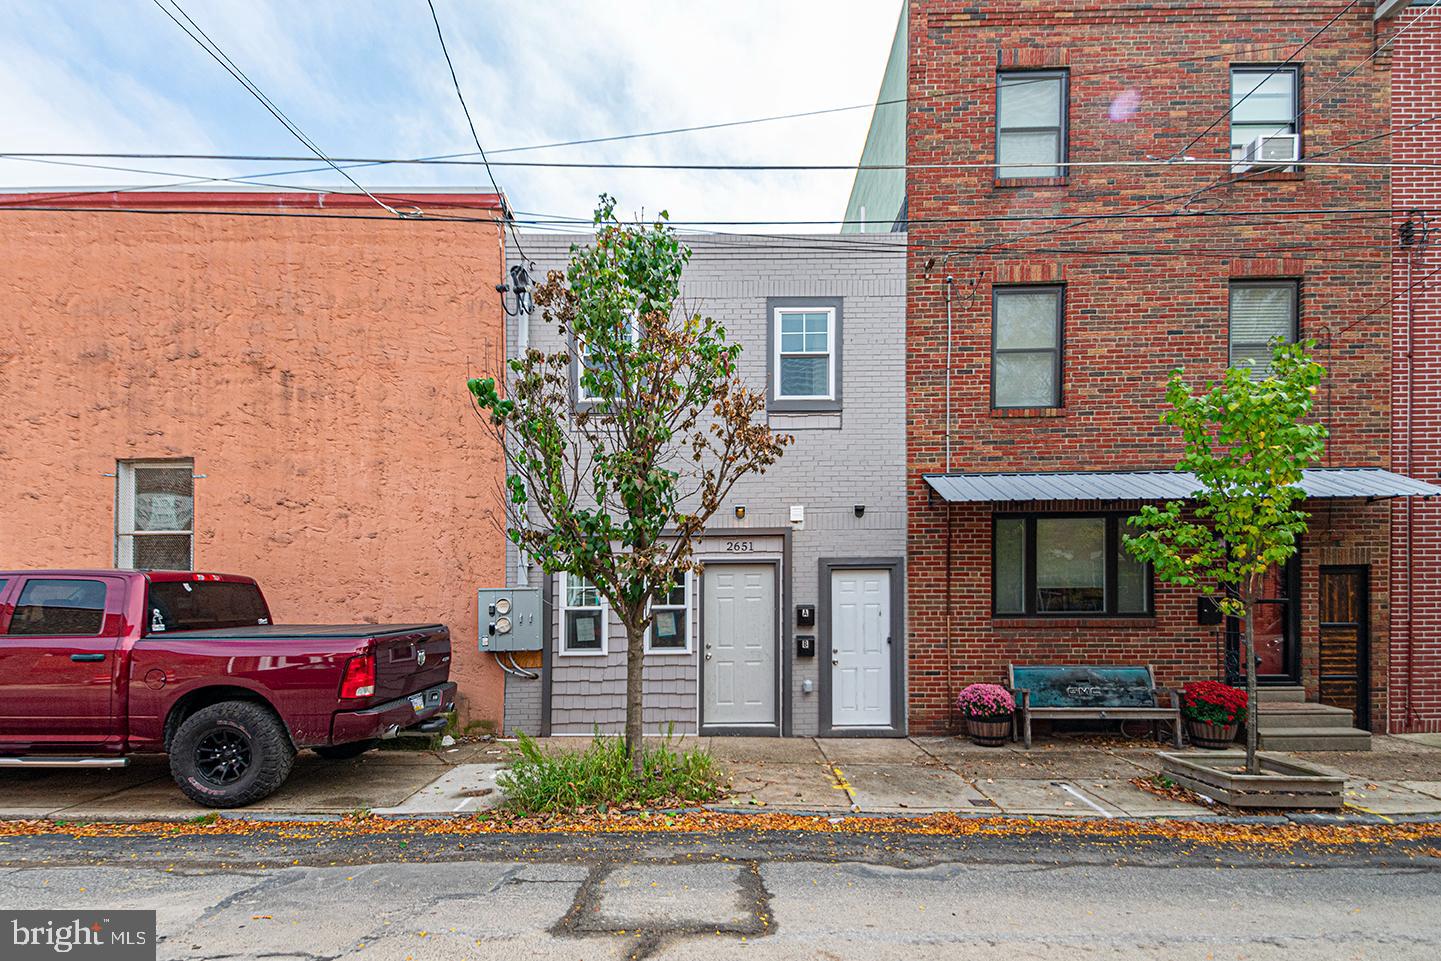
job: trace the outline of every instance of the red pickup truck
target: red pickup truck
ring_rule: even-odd
[[[275,625],[257,582],[247,577],[210,573],[104,570],[0,571],[0,767],[120,767],[134,754],[168,752],[173,777],[185,795],[209,807],[235,807],[265,798],[286,780],[298,749],[334,759],[356,757],[387,736],[442,731],[455,700],[455,684],[449,680],[452,641],[442,625]]]

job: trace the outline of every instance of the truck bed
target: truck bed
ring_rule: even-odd
[[[404,625],[380,624],[328,625],[265,625],[206,630],[164,632],[164,636],[194,639],[252,638],[256,639],[279,638],[378,638],[444,629],[442,625],[433,623]]]

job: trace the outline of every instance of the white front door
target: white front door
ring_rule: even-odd
[[[890,570],[838,570],[832,572],[831,649],[832,727],[888,727],[892,724],[891,707],[891,603]]]
[[[777,721],[777,650],[776,568],[767,564],[714,564],[707,565],[703,575],[703,723],[710,726],[774,726]]]

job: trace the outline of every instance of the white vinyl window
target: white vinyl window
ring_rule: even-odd
[[[601,399],[586,388],[582,380],[583,372],[596,368],[600,361],[595,358],[584,340],[580,338],[577,342],[576,391],[576,399],[582,403],[593,403]],[[633,345],[639,340],[640,331],[638,314],[630,313],[629,320],[628,338]]]
[[[1230,293],[1229,350],[1229,366],[1249,369],[1253,379],[1260,380],[1269,375],[1273,351],[1272,342],[1277,338],[1286,343],[1295,343],[1297,332],[1298,285],[1293,281],[1248,281],[1232,283]]]
[[[116,565],[121,568],[188,571],[194,568],[194,463],[189,460],[121,461],[117,463]]]
[[[835,308],[776,308],[775,313],[775,395],[777,400],[835,400]]]
[[[581,656],[604,656],[608,649],[608,608],[597,587],[585,577],[562,573],[560,577],[560,592],[562,604],[562,633],[561,654]]]
[[[657,597],[652,605],[653,622],[646,638],[646,654],[690,654],[690,636],[689,599],[691,595],[691,577],[688,571],[680,583],[663,597]]]

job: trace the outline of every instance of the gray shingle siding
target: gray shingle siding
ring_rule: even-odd
[[[686,236],[694,252],[682,284],[687,305],[724,323],[730,337],[743,345],[739,370],[749,386],[764,393],[767,383],[767,298],[798,297],[839,298],[843,305],[840,412],[769,414],[774,429],[793,434],[797,440],[770,472],[741,480],[712,524],[712,532],[790,527],[790,507],[805,506],[805,525],[792,533],[789,577],[791,604],[782,617],[792,619],[796,603],[820,603],[819,564],[821,558],[902,558],[905,552],[904,414],[905,289],[904,233],[871,237],[810,235],[766,238]],[[612,617],[607,657],[551,656],[551,733],[574,734],[620,730],[624,720],[624,642],[618,622]],[[699,616],[699,579],[693,585],[689,627],[693,653],[646,658],[646,731],[651,734],[672,722],[677,733],[695,731],[698,717],[698,646],[695,637]],[[817,734],[822,690],[819,658],[796,659],[781,709],[790,713],[792,734]],[[541,682],[508,677],[505,728],[533,733],[541,729]],[[566,263],[570,244],[588,238],[528,233],[521,238],[538,278]],[[530,345],[546,351],[560,348],[559,334],[536,313],[530,324]],[[508,352],[517,353],[517,321],[508,322]],[[508,544],[508,578],[516,583],[516,549]],[[556,598],[552,636],[559,645],[560,597]],[[737,523],[732,507],[745,504],[746,520]],[[533,586],[542,575],[533,567],[528,575]],[[866,507],[863,517],[854,516],[857,504]],[[802,693],[808,679],[814,692]]]

